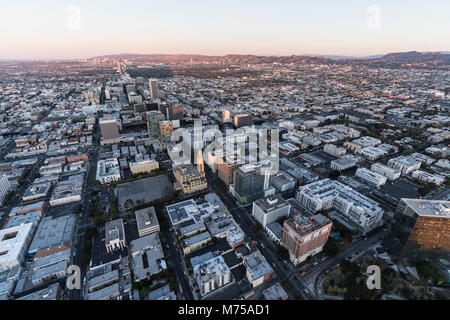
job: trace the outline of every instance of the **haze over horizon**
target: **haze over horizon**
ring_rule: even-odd
[[[450,50],[448,13],[450,9],[450,2],[434,0],[425,4],[417,0],[392,3],[387,1],[348,1],[344,4],[326,0],[320,6],[302,1],[287,0],[278,2],[249,0],[244,3],[234,0],[223,3],[212,3],[202,0],[188,2],[177,0],[167,3],[133,0],[127,2],[112,0],[87,1],[45,0],[38,3],[22,0],[2,4],[0,15],[0,59],[82,59],[119,53],[148,54],[199,54],[206,55],[251,54],[264,56],[315,55],[328,55],[360,57],[407,51],[433,52]]]

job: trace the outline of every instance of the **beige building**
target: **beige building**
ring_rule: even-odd
[[[161,137],[166,141],[170,141],[173,131],[173,125],[172,121],[165,120],[167,121],[160,121],[159,124],[159,132]]]
[[[145,160],[133,162],[130,163],[130,169],[133,175],[134,174],[146,172],[150,172],[154,170],[159,169],[159,162],[152,159],[147,159]]]
[[[180,166],[174,168],[173,172],[175,177],[177,181],[175,184],[175,189],[182,190],[184,194],[188,194],[207,189],[207,183],[204,172],[200,174],[197,169],[191,164],[188,165],[184,165]]]

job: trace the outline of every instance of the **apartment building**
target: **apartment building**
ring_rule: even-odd
[[[371,167],[371,171],[375,172],[384,176],[388,179],[388,180],[393,181],[399,178],[401,174],[401,171],[386,165],[379,163],[373,163]]]
[[[313,213],[322,210],[334,209],[341,217],[355,224],[362,230],[366,230],[375,226],[380,220],[383,214],[383,210],[376,202],[354,190],[350,187],[339,182],[328,179],[324,179],[301,187],[296,195],[296,199],[304,208]]]
[[[378,173],[372,171],[365,168],[358,168],[355,174],[355,177],[359,178],[367,183],[372,185],[376,187],[380,187],[384,185],[386,183],[387,179],[386,177]]]

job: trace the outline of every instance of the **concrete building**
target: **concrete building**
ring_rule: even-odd
[[[106,222],[105,227],[105,243],[107,252],[110,253],[117,249],[122,250],[126,245],[125,236],[125,232],[122,218],[115,220]]]
[[[337,157],[341,156],[345,154],[347,150],[346,149],[341,147],[337,147],[336,145],[330,144],[325,144],[323,148],[323,151],[327,153],[336,157]]]
[[[251,126],[253,123],[251,115],[247,114],[239,114],[234,116],[234,126],[238,128],[246,126]]]
[[[119,181],[121,178],[119,162],[118,162],[117,158],[111,158],[109,159],[99,160],[97,164],[96,179],[98,181],[102,184],[107,184],[112,182]]]
[[[186,255],[204,246],[209,243],[212,239],[210,234],[208,233],[210,232],[204,232],[194,236],[184,239],[181,241],[181,245],[183,250],[183,253]]]
[[[243,263],[246,269],[246,276],[248,280],[254,288],[264,283],[269,280],[273,277],[274,271],[270,265],[259,251],[255,251],[255,252],[243,257]]]
[[[169,142],[171,139],[172,134],[174,129],[172,121],[167,120],[165,121],[160,121],[159,124],[159,132],[160,136],[164,141]]]
[[[78,216],[71,214],[55,218],[51,216],[47,216],[43,217],[36,231],[32,241],[28,249],[28,254],[33,254],[40,250],[59,244],[69,241],[72,241],[76,222]]]
[[[151,111],[146,113],[147,119],[147,126],[150,137],[154,138],[159,137],[159,122],[164,120],[164,115],[159,111]]]
[[[48,286],[48,287],[18,298],[16,299],[19,300],[30,300],[34,301],[39,300],[61,300],[63,291],[59,283],[55,283],[53,284]]]
[[[330,163],[330,167],[334,170],[342,171],[353,167],[357,165],[360,160],[361,162],[361,158],[359,157],[348,154],[342,156],[337,159],[331,161]]]
[[[276,174],[271,176],[270,181],[272,186],[274,187],[281,192],[289,191],[294,189],[296,185],[296,180],[290,175],[283,171],[280,171]]]
[[[154,100],[158,98],[158,80],[156,79],[149,79],[148,81],[150,93],[151,98]]]
[[[241,164],[236,155],[232,156],[226,156],[225,159],[219,159],[222,161],[219,161],[217,165],[218,171],[218,176],[227,186],[227,187],[233,184],[234,178],[234,174]]]
[[[142,156],[141,154],[137,154],[135,158],[136,161],[132,162],[130,162],[129,166],[132,173],[132,174],[136,174],[141,173],[150,172],[154,170],[159,169],[159,163],[147,155]]]
[[[6,229],[0,230],[0,272],[10,270],[16,266],[22,264],[25,258],[27,251],[28,246],[30,243],[32,236],[31,229],[32,231],[32,223],[27,223],[14,227]]]
[[[3,203],[6,197],[9,193],[11,190],[11,186],[8,179],[6,175],[1,175],[0,178],[0,206],[3,206]]]
[[[397,228],[396,237],[400,240],[403,247],[401,257],[412,262],[428,258],[440,258],[449,259],[450,253],[450,201],[411,199],[402,198],[399,203],[396,211],[400,215],[402,224]]]
[[[276,284],[267,289],[263,291],[263,295],[265,300],[288,300],[289,296],[280,283],[276,283]]]
[[[289,251],[291,262],[296,265],[306,260],[310,256],[320,253],[328,240],[331,231],[332,223],[328,218],[320,214],[314,215],[310,215],[306,213],[297,213],[291,218],[284,221],[281,242]]]
[[[398,156],[400,157],[393,158],[388,161],[388,165],[400,171],[405,175],[417,170],[421,167],[421,162],[416,160],[413,158],[409,156]]]
[[[200,174],[197,169],[191,164],[187,165],[184,165],[176,167],[172,170],[177,181],[175,184],[175,189],[180,190],[185,194],[188,194],[204,190],[208,187],[206,179],[204,172]]]
[[[429,173],[421,170],[415,170],[417,171],[413,171],[411,176],[416,179],[423,183],[432,183],[436,185],[440,185],[444,183],[445,181],[445,177],[441,176],[441,175]]]
[[[244,204],[252,202],[260,198],[274,193],[274,188],[270,186],[270,171],[272,164],[269,160],[253,164],[249,164],[241,166],[234,172],[234,181],[233,185],[230,185],[230,190],[237,200]]]
[[[365,168],[358,168],[355,174],[355,177],[359,178],[367,183],[372,185],[376,187],[380,187],[384,185],[386,183],[387,179],[386,177],[382,175],[372,171]]]
[[[140,210],[137,210],[135,213],[137,225],[138,232],[140,237],[153,233],[156,233],[160,231],[160,227],[159,224],[154,207],[151,207]]]
[[[253,202],[253,207],[252,214],[255,219],[261,224],[264,229],[270,224],[276,221],[282,217],[288,217],[290,213],[290,209],[291,205],[279,195],[271,195],[265,198],[259,199]]]
[[[401,171],[396,169],[389,166],[384,165],[380,163],[373,163],[371,167],[371,171],[375,172],[384,176],[388,179],[388,180],[393,181],[399,178],[401,174]]]
[[[218,256],[201,263],[194,266],[194,277],[200,290],[200,294],[204,296],[232,282],[232,278],[230,269],[225,262],[223,256]]]
[[[301,187],[297,194],[296,199],[304,208],[313,213],[322,210],[335,209],[342,218],[357,225],[362,230],[367,230],[375,227],[382,217],[383,211],[381,207],[374,201],[351,188],[339,182],[328,179],[324,179]]]
[[[131,266],[134,276],[134,280],[138,282],[150,276],[155,275],[167,269],[166,262],[164,258],[164,254],[158,233],[152,233],[131,241],[130,247],[132,260],[131,262]]]
[[[119,132],[119,127],[117,121],[117,119],[105,118],[101,118],[99,121],[102,137],[102,144],[112,144],[117,143],[120,141]]]

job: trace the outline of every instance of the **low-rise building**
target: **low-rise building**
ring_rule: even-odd
[[[252,214],[255,219],[261,224],[264,229],[270,224],[276,221],[280,218],[289,216],[290,210],[291,205],[279,195],[271,195],[265,198],[259,199],[253,202],[253,207]]]
[[[254,287],[256,287],[271,279],[274,273],[274,271],[270,265],[259,251],[256,251],[248,255],[243,257],[243,263],[246,269],[246,276],[248,280],[252,285]]]
[[[393,181],[399,178],[401,174],[401,171],[386,165],[379,163],[373,163],[371,167],[371,171],[375,172],[384,176],[388,179],[388,180]]]
[[[200,294],[204,296],[232,282],[232,278],[230,269],[225,262],[222,256],[218,256],[199,264],[194,266],[194,276],[196,280],[197,284],[200,289]]]
[[[376,187],[380,187],[384,185],[386,183],[387,179],[386,177],[382,175],[372,171],[365,168],[358,168],[355,174],[356,177]]]

